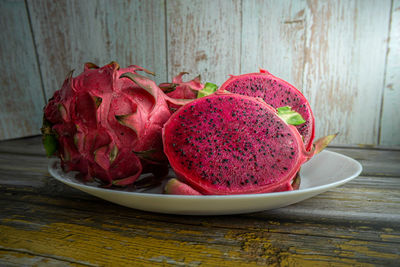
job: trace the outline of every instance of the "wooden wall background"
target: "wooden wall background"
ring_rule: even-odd
[[[59,88],[67,72],[72,69],[81,72],[83,63],[89,61],[102,65],[112,60],[118,61],[121,65],[138,64],[157,72],[157,82],[169,80],[180,71],[188,71],[194,76],[201,73],[203,81],[210,81],[220,84],[230,75],[257,71],[261,67],[288,81],[300,89],[310,101],[316,117],[316,135],[320,136],[339,131],[341,135],[336,139],[335,144],[400,145],[400,0],[292,0],[198,0],[89,1],[67,0],[0,0],[0,140],[39,134],[44,103]]]

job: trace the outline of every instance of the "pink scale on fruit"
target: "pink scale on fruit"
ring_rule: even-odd
[[[67,77],[60,90],[56,91],[44,109],[44,121],[42,130],[46,149],[49,155],[54,154],[59,155],[64,171],[79,171],[86,181],[97,178],[107,186],[113,185],[126,186],[134,183],[143,171],[152,171],[159,175],[168,173],[168,162],[163,152],[161,132],[163,125],[171,115],[168,104],[182,105],[188,102],[167,96],[152,80],[136,73],[140,71],[150,72],[144,68],[134,65],[122,69],[117,63],[113,62],[102,67],[89,63],[85,64],[84,71],[76,77],[72,77],[72,71]],[[150,167],[156,163],[157,167]]]

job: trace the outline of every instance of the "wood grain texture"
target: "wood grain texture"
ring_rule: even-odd
[[[382,92],[382,87],[384,79],[385,59],[388,33],[391,1],[308,1],[305,65],[303,88],[305,93],[308,97],[316,118],[316,136],[322,136],[335,132],[341,132],[334,142],[352,144],[358,143],[367,144],[377,144],[379,127]]]
[[[241,73],[247,73],[256,72],[261,68],[266,69],[273,74],[291,83],[301,90],[303,79],[304,51],[306,22],[305,13],[306,5],[305,1],[261,1],[254,0],[250,1],[243,1],[242,8],[243,17],[242,28]]]
[[[23,0],[17,1],[0,1],[0,33],[1,37],[0,50],[0,140],[19,137],[41,133],[40,132],[42,113],[42,109],[44,105],[44,100],[37,62],[36,59],[32,36],[25,4]]]
[[[346,148],[332,147],[328,147],[328,150],[342,154],[353,158],[360,162],[363,166],[362,175],[367,176],[395,177],[400,176],[400,150],[398,149],[391,150],[375,149]]]
[[[204,81],[210,81],[220,84],[226,80],[229,74],[256,72],[259,67],[265,68],[299,88],[309,100],[316,116],[316,137],[339,131],[335,144],[369,144],[400,145],[400,122],[397,113],[400,96],[399,89],[400,13],[399,0],[306,1],[208,0],[203,1],[181,0],[142,0],[116,1],[96,0],[90,1],[2,0],[1,5],[1,35],[5,41],[0,42],[0,54],[2,58],[0,73],[0,106],[0,139],[15,138],[39,133],[44,102],[60,87],[68,71],[75,68],[77,74],[82,71],[84,62],[90,61],[102,65],[114,60],[125,66],[131,64],[141,65],[156,72],[156,82],[170,80],[181,71],[189,71],[192,77],[201,74]],[[32,27],[32,37],[29,21]]]
[[[378,187],[375,194],[364,194],[362,180],[349,188],[344,187],[311,200],[282,209],[238,216],[184,216],[162,215],[142,212],[124,208],[93,198],[83,199],[78,195],[72,195],[62,190],[41,192],[39,188],[24,192],[20,188],[1,185],[0,208],[0,246],[11,251],[25,251],[32,255],[47,256],[68,261],[96,265],[109,265],[113,262],[124,264],[134,263],[155,264],[213,265],[224,266],[240,264],[280,264],[286,266],[296,264],[319,264],[323,266],[333,263],[346,265],[377,264],[390,265],[399,260],[399,248],[400,238],[398,225],[392,223],[398,219],[399,194],[394,198],[393,192],[400,187],[397,177],[391,185]],[[383,193],[391,195],[393,206],[387,214],[381,207],[375,206],[385,199]],[[371,207],[378,209],[369,211]],[[359,200],[360,193],[364,196]],[[355,193],[353,188],[359,188]]]
[[[156,82],[166,81],[165,19],[164,0],[138,1],[56,1],[56,2],[41,0],[39,1],[28,1],[32,22],[47,98],[51,97],[54,91],[60,88],[65,76],[71,69],[75,69],[77,74],[83,71],[83,63],[92,62],[98,65],[103,65],[115,60],[122,66],[134,64],[142,66],[157,73]]]
[[[6,142],[0,142],[0,152],[7,153],[17,154],[32,155],[41,156],[45,156],[45,152],[41,136],[31,136],[31,137],[9,140]]]
[[[361,176],[343,185],[304,201],[284,208],[242,215],[210,216],[180,216],[152,213],[125,208],[100,199],[69,187],[50,177],[46,170],[47,160],[42,152],[38,152],[40,137],[0,142],[0,265],[81,266],[111,266],[115,265],[134,266],[159,266],[172,265],[195,266],[252,266],[256,265],[287,266],[396,266],[400,259],[400,201],[400,149],[337,147],[329,149],[357,159],[365,166]]]
[[[400,145],[400,117],[398,114],[400,103],[400,0],[394,0],[393,2],[391,18],[390,33],[388,40],[389,44],[387,54],[387,60],[385,80],[382,114],[382,119],[380,127],[381,134],[380,135],[380,143],[387,145]]]
[[[239,0],[220,0],[216,1],[212,0],[201,1],[167,0],[167,38],[168,60],[168,74],[169,80],[183,70],[189,72],[194,76],[201,74],[203,81],[210,81],[219,85],[228,78],[229,74],[239,73],[240,69],[241,7]]]

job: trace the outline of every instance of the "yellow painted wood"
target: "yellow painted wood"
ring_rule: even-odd
[[[190,244],[190,242],[182,242],[159,238],[136,236],[126,236],[108,231],[97,230],[93,228],[77,225],[72,225],[60,223],[56,223],[48,225],[37,231],[33,230],[27,231],[0,226],[1,233],[7,233],[6,237],[2,236],[1,240],[6,239],[6,242],[2,241],[1,246],[13,246],[22,247],[34,253],[56,255],[61,258],[70,259],[80,262],[86,262],[90,264],[115,266],[128,265],[133,263],[161,265],[166,263],[175,264],[198,265],[203,262],[213,263],[219,266],[226,266],[229,264],[242,263],[243,266],[251,264],[231,258],[234,253],[229,252],[199,244]],[[224,263],[228,258],[230,262]],[[35,240],[34,244],[30,240]]]
[[[44,256],[33,255],[28,251],[22,249],[18,249],[14,251],[12,250],[1,250],[5,248],[0,248],[0,263],[6,266],[36,266],[45,267],[50,266],[48,267],[65,266],[71,267],[75,266],[78,267],[85,266],[89,266],[86,264],[82,264],[61,259],[56,259],[50,256],[42,255]]]
[[[0,164],[0,251],[7,251],[0,255],[0,263],[12,262],[18,264],[33,262],[42,262],[48,259],[56,260],[66,264],[96,266],[100,265],[117,266],[137,264],[147,266],[157,265],[214,266],[249,266],[257,264],[266,264],[274,266],[312,265],[325,266],[372,266],[377,264],[392,265],[399,261],[400,229],[395,222],[399,221],[400,189],[400,176],[387,178],[379,177],[361,177],[341,187],[337,188],[308,200],[282,209],[238,216],[222,216],[206,217],[161,215],[137,211],[114,205],[69,188],[47,177],[48,182],[37,184],[28,183],[27,187],[22,186],[24,178],[18,178],[18,167],[14,169],[17,178],[11,184],[1,170],[5,168]],[[372,155],[370,150],[362,149],[366,155]],[[38,157],[31,154],[30,158]]]
[[[267,264],[289,266],[296,264],[321,264],[325,266],[334,263],[340,265],[372,264],[376,262],[385,263],[393,263],[399,260],[398,248],[394,248],[392,244],[379,242],[349,239],[345,237],[329,237],[295,234],[276,233],[259,229],[238,230],[221,228],[212,230],[208,227],[200,230],[192,230],[188,231],[176,229],[175,225],[157,224],[152,223],[141,225],[134,223],[116,227],[100,220],[94,216],[72,222],[58,222],[46,224],[37,224],[17,218],[4,219],[0,220],[0,247],[13,251],[23,251],[42,257],[52,257],[68,262],[92,265],[108,265],[115,266],[131,264],[173,264],[217,266],[226,266],[231,265],[250,266],[254,264]]]

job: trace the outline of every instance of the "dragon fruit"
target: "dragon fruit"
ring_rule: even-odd
[[[232,76],[222,84],[218,91],[227,91],[253,97],[260,97],[268,104],[276,108],[284,106],[290,106],[295,111],[299,113],[306,120],[303,124],[296,126],[302,137],[307,151],[311,150],[313,143],[315,131],[315,126],[314,117],[309,103],[302,93],[292,85],[274,76],[265,70],[261,69],[259,73],[244,74],[236,76]]]
[[[170,178],[172,179],[169,179],[164,188],[164,192],[167,194],[178,195],[204,195],[199,192],[187,184],[175,178]],[[286,191],[295,190],[299,189],[300,185],[300,176],[298,173],[297,176],[293,179],[290,187],[289,187],[285,184],[282,186],[275,189],[275,191]]]
[[[177,75],[177,76],[173,78],[172,83],[161,83],[159,86],[167,95],[173,98],[180,99],[193,99],[197,98],[197,93],[204,88],[204,86],[201,82],[201,80],[200,75],[189,81],[185,82],[183,80],[183,76],[190,73],[186,72],[182,72]]]
[[[92,63],[85,64],[83,73],[74,78],[71,72],[64,82],[61,89],[55,92],[44,109],[44,118],[42,130],[44,143],[48,157],[54,154],[60,157],[62,168],[66,171],[78,171],[83,179],[87,181],[96,178],[103,182],[105,186],[126,186],[134,183],[141,173],[156,170],[158,175],[166,174],[168,170],[168,163],[162,148],[161,128],[171,115],[168,103],[180,105],[188,102],[166,96],[152,80],[138,74],[137,71],[151,72],[141,67],[134,65],[121,69],[117,63],[113,62],[100,68]],[[151,168],[155,164],[160,166],[156,168]]]
[[[173,179],[168,180],[164,188],[166,194],[181,195],[203,195],[188,185],[182,182],[175,178],[171,178]]]
[[[200,91],[204,88],[204,84],[201,83],[200,75],[189,81],[185,82],[183,81],[182,77],[189,73],[185,72],[180,72],[177,76],[173,78],[172,83],[162,83],[158,85],[169,97],[177,99],[196,99],[199,91]],[[177,110],[180,106],[172,103],[168,106],[170,106],[171,111]]]
[[[180,180],[201,194],[212,195],[259,193],[292,190],[296,183],[295,179],[301,165],[319,151],[326,142],[318,141],[315,149],[307,151],[300,135],[295,126],[287,124],[288,119],[300,120],[301,116],[296,112],[292,111],[292,116],[285,115],[285,121],[281,118],[273,107],[258,99],[237,94],[218,92],[212,95],[200,98],[182,107],[169,118],[163,129],[163,135],[164,151],[168,158],[171,166]],[[182,184],[173,182],[167,191],[182,193],[189,190],[180,190]]]

